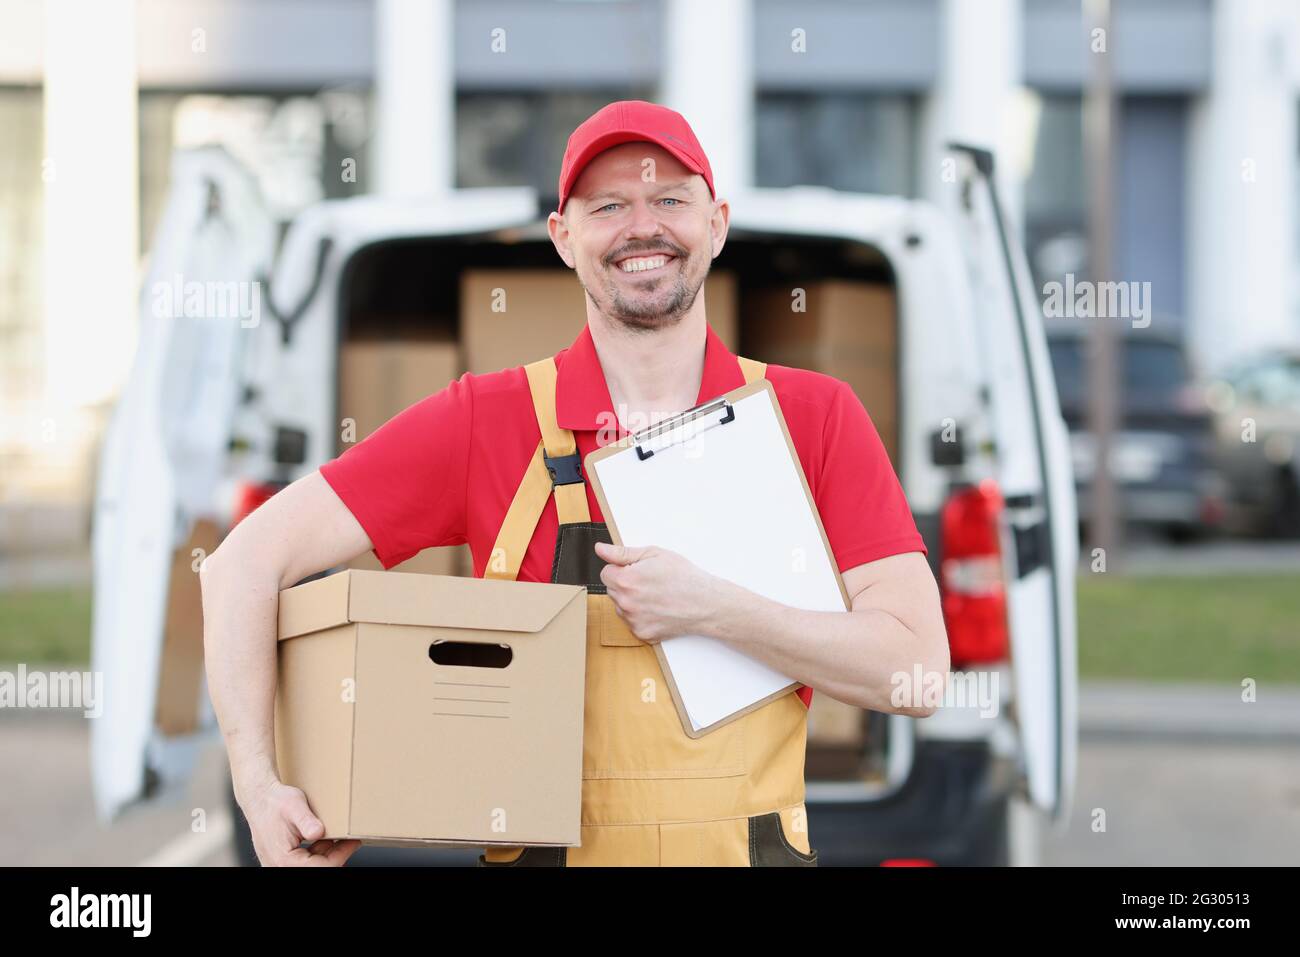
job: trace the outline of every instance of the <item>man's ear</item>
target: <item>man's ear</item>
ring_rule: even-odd
[[[575,268],[575,260],[571,247],[571,234],[563,215],[556,211],[552,211],[548,217],[547,224],[548,234],[560,257],[570,269]]]
[[[729,228],[729,203],[724,199],[715,201],[713,213],[710,220],[710,226],[712,250],[712,257],[716,258],[721,252],[725,244]]]

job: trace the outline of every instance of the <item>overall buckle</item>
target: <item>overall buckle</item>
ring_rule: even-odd
[[[553,486],[572,484],[580,484],[584,481],[581,470],[581,458],[578,452],[555,457],[547,456],[544,450],[544,463],[551,478]]]

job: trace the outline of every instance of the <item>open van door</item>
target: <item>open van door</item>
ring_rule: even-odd
[[[227,470],[232,422],[243,393],[241,370],[260,331],[261,289],[252,280],[266,269],[274,250],[275,230],[250,176],[222,149],[178,150],[172,162],[170,195],[162,215],[141,294],[138,351],[105,436],[96,491],[92,553],[94,582],[92,668],[104,678],[103,710],[91,728],[92,783],[98,815],[106,822],[132,803],[188,779],[201,742],[214,727],[203,683],[198,561],[216,545],[225,529],[217,508],[218,491]]]
[[[1006,505],[1003,549],[1014,690],[1014,715],[1020,734],[1024,781],[1030,801],[1062,826],[1069,812],[1077,756],[1077,677],[1075,585],[1078,551],[1075,491],[1067,430],[1062,417],[1043,327],[1041,310],[1019,242],[1010,234],[996,191],[993,156],[989,151],[959,144],[949,144],[958,163],[958,227],[966,233],[979,335],[994,419],[996,477]]]

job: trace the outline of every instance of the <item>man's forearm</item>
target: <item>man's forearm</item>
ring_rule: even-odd
[[[255,568],[216,553],[206,562],[202,570],[205,660],[210,697],[227,746],[237,793],[268,783],[276,776],[273,724],[277,664],[276,631],[279,582]]]
[[[732,583],[723,582],[715,606],[701,624],[700,634],[720,639],[770,667],[836,699],[871,710],[925,715],[930,709],[895,707],[890,701],[897,673],[911,674],[918,663],[926,674],[936,670],[925,643],[891,613],[870,609],[845,612],[822,612],[794,608],[758,595]]]

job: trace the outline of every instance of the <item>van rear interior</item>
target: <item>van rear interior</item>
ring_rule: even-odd
[[[338,422],[356,421],[355,442],[401,409],[467,371],[479,373],[519,365],[567,347],[585,324],[584,296],[574,274],[563,265],[545,234],[534,229],[465,236],[392,240],[361,248],[347,264],[339,294]],[[899,459],[898,323],[893,272],[886,257],[873,246],[843,240],[731,231],[724,252],[714,261],[705,291],[710,324],[734,352],[767,362],[813,369],[850,382],[868,411],[897,469],[903,467]],[[882,780],[888,719],[815,693],[810,717],[807,776],[810,781]],[[460,575],[473,575],[467,546],[425,550],[398,570]],[[379,568],[369,554],[351,567]]]

